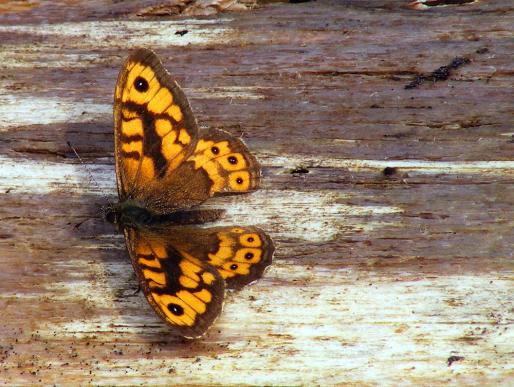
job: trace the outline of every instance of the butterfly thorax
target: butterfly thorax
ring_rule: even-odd
[[[116,225],[120,228],[130,227],[138,229],[151,224],[154,223],[157,215],[146,209],[140,206],[134,200],[125,200],[125,201],[109,205],[104,208],[104,215],[106,220],[111,223]]]

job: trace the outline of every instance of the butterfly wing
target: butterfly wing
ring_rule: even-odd
[[[194,150],[190,156],[181,164],[173,172],[166,181],[166,192],[158,195],[152,195],[145,198],[145,202],[148,208],[155,209],[169,208],[171,203],[181,209],[196,205],[215,195],[221,195],[251,192],[259,187],[261,178],[261,172],[260,165],[241,140],[222,130],[214,129],[200,134]]]
[[[178,85],[167,72],[155,54],[151,50],[139,49],[130,55],[120,73],[116,87],[114,107],[116,168],[120,202],[130,197],[149,210],[159,214],[164,214],[192,207],[217,194],[245,193],[257,189],[260,183],[260,166],[241,140],[222,130],[209,130],[199,136],[196,121],[186,97]]]
[[[166,179],[195,149],[198,130],[197,124],[187,99],[181,89],[164,68],[157,56],[152,51],[145,49],[138,49],[129,56],[120,72],[115,91],[114,110],[116,167],[119,197],[121,201],[129,197],[144,199],[145,195],[161,190]]]
[[[274,247],[272,240],[265,232],[257,227],[250,226],[246,227],[215,227],[211,228],[177,227],[162,232],[172,236],[174,246],[185,255],[192,255],[214,268],[225,281],[228,288],[239,289],[246,285],[255,281],[261,277],[264,271],[272,262]]]
[[[216,269],[184,250],[177,249],[169,235],[162,232],[157,233],[146,230],[125,229],[126,242],[135,271],[146,298],[157,314],[161,317],[179,334],[188,338],[196,338],[202,336],[220,314],[223,302],[225,285],[223,279]]]
[[[257,189],[260,185],[261,173],[260,165],[241,140],[222,130],[217,129],[213,129],[201,135],[197,143],[193,154],[188,158],[188,162],[193,162],[195,170],[202,170],[207,174],[211,184],[209,192],[210,196],[217,194],[246,193]]]

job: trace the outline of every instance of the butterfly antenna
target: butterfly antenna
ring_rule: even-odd
[[[88,182],[92,185],[99,191],[101,191],[100,187],[96,180],[95,180],[91,171],[89,167],[86,162],[82,159],[76,150],[68,140],[67,144],[79,161],[85,169],[87,173],[88,177]],[[105,197],[109,204],[109,206],[112,206],[113,204],[109,198]]]

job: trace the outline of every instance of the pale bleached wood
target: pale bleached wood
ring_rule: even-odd
[[[513,266],[514,218],[512,116],[512,4],[507,0],[414,12],[398,2],[385,0],[270,4],[242,13],[226,13],[210,18],[139,18],[136,11],[157,2],[93,2],[63,2],[0,15],[0,306],[0,381],[5,384],[110,385],[226,385],[230,384],[281,385],[508,385],[513,383]],[[223,314],[205,338],[191,342],[174,337],[135,290],[135,280],[121,236],[99,216],[98,205],[115,199],[111,107],[114,83],[123,59],[136,44],[153,48],[184,87],[201,125],[226,129],[243,137],[264,166],[264,188],[251,195],[214,199],[204,205],[228,210],[220,224],[257,224],[269,232],[278,244],[274,263],[259,282],[228,297]],[[468,56],[473,62],[455,71],[448,80],[405,91],[404,87],[418,72],[429,73],[457,56]],[[86,169],[71,155],[65,141],[71,141],[88,164],[97,185],[89,183]],[[447,366],[451,356],[464,357]]]

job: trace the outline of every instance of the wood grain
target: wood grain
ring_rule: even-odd
[[[105,385],[241,385],[508,385],[514,383],[513,282],[514,203],[512,26],[514,7],[509,0],[487,1],[416,11],[404,7],[408,1],[355,1],[257,4],[246,11],[194,18],[188,16],[138,17],[138,10],[160,2],[28,2],[26,7],[14,1],[0,7],[0,306],[0,384]],[[98,206],[115,199],[112,121],[112,96],[117,73],[129,50],[137,46],[152,47],[184,88],[201,126],[220,127],[243,137],[264,167],[264,188],[255,194],[211,200],[204,206],[228,210],[220,224],[256,224],[269,232],[278,245],[274,263],[262,280],[244,290],[229,294],[222,316],[203,340],[189,341],[173,337],[136,290],[135,278],[121,236],[100,218]],[[403,88],[417,75],[430,73],[459,55],[472,61],[452,72],[446,81],[425,82],[413,90]],[[69,140],[84,159],[96,183],[68,149]]]

